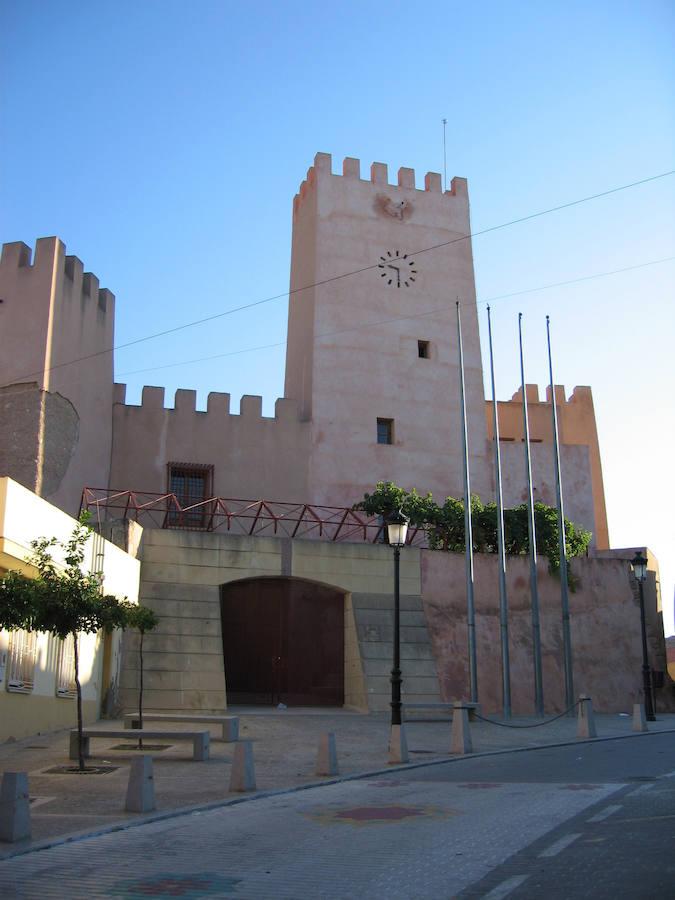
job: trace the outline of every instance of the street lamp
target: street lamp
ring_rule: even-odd
[[[400,650],[400,549],[405,545],[409,520],[400,510],[387,517],[388,542],[394,550],[394,568],[395,572],[394,591],[394,624],[393,647],[393,667],[391,673],[391,726],[402,725],[401,708],[401,687]]]
[[[646,718],[649,721],[656,721],[653,704],[651,682],[651,672],[648,659],[644,597],[644,591],[643,587],[647,572],[647,559],[638,550],[631,562],[634,574],[639,586],[640,609],[643,661],[642,668]]]

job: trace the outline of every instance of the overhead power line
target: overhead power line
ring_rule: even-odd
[[[484,300],[478,300],[476,304],[485,306],[490,303],[527,294],[549,290],[558,287],[567,286],[643,268],[654,265],[675,260],[675,255],[664,258],[646,262],[614,270],[597,273],[541,286],[495,296]],[[215,360],[237,355],[280,347],[286,345],[286,340],[264,345],[233,350],[218,354],[212,355],[129,371],[120,373],[119,377],[123,377],[203,362]],[[413,320],[427,317],[440,313],[447,312],[449,306],[445,306],[419,313],[385,319],[376,322],[364,323],[339,330],[316,335],[317,339],[330,337],[354,331],[361,331],[365,329],[395,322]]]
[[[306,285],[223,311],[117,345],[113,348],[99,351],[17,377],[11,383],[22,381],[81,362],[207,323],[233,314],[260,306],[317,287],[338,281],[377,268],[380,263],[375,263],[320,280]],[[409,255],[417,256],[480,236],[532,220],[537,218],[661,179],[675,174],[675,170],[670,170],[665,172],[584,197],[521,217],[460,236],[456,238],[410,252]]]

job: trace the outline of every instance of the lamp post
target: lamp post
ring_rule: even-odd
[[[402,681],[400,663],[400,549],[405,545],[409,520],[400,510],[387,518],[388,543],[394,550],[394,623],[393,646],[393,667],[391,673],[391,726],[398,726],[402,725],[401,706],[401,685]]]
[[[651,678],[651,672],[648,659],[644,597],[644,591],[643,587],[647,571],[647,560],[639,550],[631,562],[634,574],[639,586],[640,609],[643,663],[642,667],[646,720],[651,721],[656,721],[652,697]]]

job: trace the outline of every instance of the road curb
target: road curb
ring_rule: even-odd
[[[447,764],[495,756],[536,751],[568,746],[576,746],[616,740],[647,738],[664,734],[675,734],[675,728],[656,731],[561,741],[549,744],[479,752],[457,756],[449,756],[399,765],[391,765],[381,768],[322,780],[292,787],[256,792],[249,795],[153,813],[91,830],[75,832],[49,839],[0,854],[0,865],[7,860],[65,845],[174,818],[196,815],[214,810],[270,798],[277,797],[346,782],[363,780],[382,775]]]

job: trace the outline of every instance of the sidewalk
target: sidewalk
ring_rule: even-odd
[[[137,751],[113,748],[130,742],[96,740],[92,744],[93,756],[89,764],[113,766],[115,771],[98,775],[45,774],[50,767],[68,764],[68,731],[61,731],[0,745],[0,771],[27,771],[29,775],[33,838],[32,844],[0,844],[0,858],[48,840],[75,833],[104,830],[116,824],[146,819],[148,815],[125,813],[124,804],[130,761]],[[240,715],[240,738],[253,740],[258,792],[299,788],[331,780],[313,774],[320,735],[331,730],[336,735],[340,777],[357,777],[362,774],[388,770],[387,753],[389,726],[388,715],[363,715],[343,710],[290,709],[281,711],[259,708],[230,708],[230,713]],[[167,744],[164,750],[143,751],[153,756],[157,814],[203,804],[217,804],[252,795],[230,794],[228,785],[234,745],[217,740],[218,729],[212,729],[211,758],[205,762],[192,762],[190,743]],[[471,723],[474,753],[494,752],[575,742],[577,719],[565,717],[536,728],[509,728],[481,721]],[[449,759],[450,726],[449,722],[411,722],[406,725],[411,764],[420,764]],[[595,714],[598,738],[633,736],[631,717]],[[650,731],[675,731],[675,714],[659,714],[658,721],[650,724]],[[105,720],[94,726],[102,731],[123,726],[120,721]],[[513,718],[510,725],[534,725],[538,720],[531,718]],[[190,729],[192,725],[153,725],[158,730]]]

